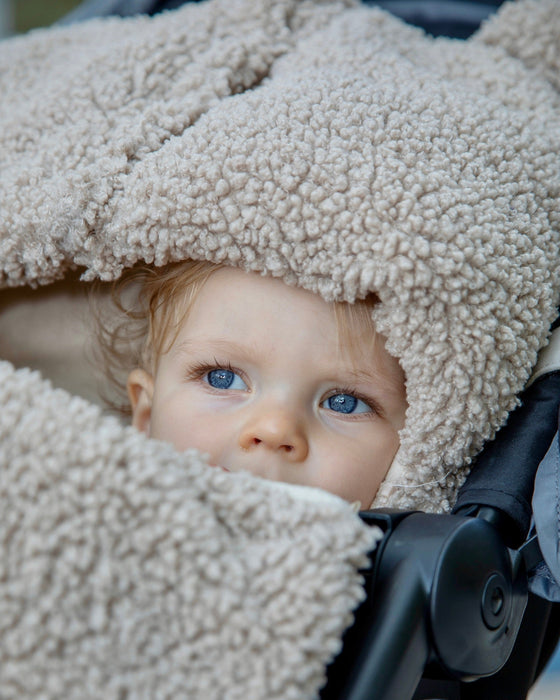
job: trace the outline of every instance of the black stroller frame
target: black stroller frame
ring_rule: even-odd
[[[360,513],[364,521],[382,528],[384,536],[364,573],[367,598],[355,614],[355,622],[344,637],[342,651],[328,669],[328,681],[321,694],[322,700],[502,700],[523,700],[553,652],[560,637],[560,605],[539,598],[527,590],[530,572],[542,559],[536,536],[527,540],[531,522],[531,501],[536,471],[558,429],[560,401],[560,371],[553,370],[533,383],[521,397],[521,405],[510,417],[507,425],[479,458],[459,495],[453,515],[377,510]],[[455,2],[451,0],[362,1],[367,4],[380,6],[433,34],[466,39],[504,0]],[[102,15],[154,14],[195,0],[87,0],[61,21],[68,23]]]
[[[503,698],[523,700],[549,659],[560,636],[560,605],[540,599],[528,591],[528,575],[542,559],[536,535],[526,540],[530,526],[531,500],[535,473],[557,431],[560,400],[560,372],[554,370],[533,383],[522,395],[522,403],[495,441],[484,451],[461,491],[453,515],[432,515],[415,512],[368,511],[361,514],[365,521],[383,528],[383,539],[365,576],[368,597],[357,613],[355,625],[347,632],[343,651],[331,667],[322,699],[365,700],[371,698],[386,700],[427,700],[431,698],[492,700]]]

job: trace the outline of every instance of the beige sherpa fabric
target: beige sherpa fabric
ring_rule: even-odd
[[[351,611],[364,596],[358,569],[367,564],[366,552],[374,547],[378,533],[365,527],[342,500],[317,490],[286,486],[209,468],[198,454],[177,454],[169,445],[146,439],[132,428],[123,428],[115,419],[102,416],[99,408],[62,390],[54,390],[38,374],[0,362],[0,697],[4,700],[106,700],[170,698],[216,699],[316,698],[325,676],[325,666],[340,649],[342,632],[351,621]]]
[[[349,0],[211,0],[152,18],[102,20],[39,32],[0,45],[0,286],[48,284],[77,267],[86,279],[114,279],[139,260],[160,264],[189,257],[217,261],[279,277],[329,298],[352,301],[374,290],[381,300],[374,319],[406,372],[409,409],[399,452],[375,503],[447,511],[474,455],[505,421],[543,346],[558,302],[560,102],[560,5],[554,0],[525,1],[506,7],[468,42],[431,38],[383,12]],[[28,585],[21,608],[28,631],[49,618],[40,598],[67,602],[69,624],[55,606],[53,634],[10,647],[19,683],[40,666],[56,690],[59,664],[69,671],[74,653],[97,658],[88,680],[91,696],[118,697],[111,684],[128,683],[139,696],[150,683],[199,683],[189,697],[209,697],[215,683],[223,683],[215,697],[308,697],[316,693],[325,659],[357,598],[355,565],[371,542],[343,505],[309,504],[305,497],[242,475],[239,482],[205,469],[195,455],[181,455],[103,421],[89,404],[76,404],[5,364],[2,392],[12,409],[0,412],[1,435],[11,438],[1,450],[4,495],[15,489],[13,521],[3,518],[4,538],[17,560],[2,598],[15,630],[23,615],[10,606],[21,579]],[[249,589],[232,627],[201,621],[190,641],[185,663],[168,665],[167,651],[183,648],[157,632],[151,646],[148,591],[155,591],[156,621],[162,610],[187,631],[192,594],[168,583],[174,554],[161,554],[163,596],[156,580],[142,581],[143,563],[158,553],[157,527],[162,527],[167,548],[170,521],[184,517],[165,503],[176,491],[164,485],[164,498],[141,476],[147,468],[155,480],[160,467],[171,485],[181,472],[183,501],[203,503],[209,518],[199,529],[208,544],[214,526],[230,535],[234,552],[250,551],[233,564],[226,545],[194,553],[189,582],[202,575],[202,562],[235,570],[245,584],[266,558],[276,563],[274,543],[284,524],[313,551],[329,546],[346,579],[335,624],[319,593],[307,596],[317,619],[325,615],[331,635],[311,664],[294,664],[279,686],[266,642],[293,625],[279,613],[265,618],[249,675],[235,653],[217,669],[207,660],[244,646],[235,629],[239,617],[244,630],[262,614]],[[53,562],[66,573],[65,546],[77,537],[72,507],[88,525],[83,541],[92,546],[98,522],[103,525],[94,557],[84,562],[69,548],[70,569],[78,569],[67,594],[56,575],[30,575]],[[137,491],[163,508],[145,545],[130,539],[145,510],[131,498]],[[33,536],[49,497],[60,509],[43,536]],[[120,643],[141,622],[145,640],[123,659]],[[266,521],[267,545],[256,554],[244,518],[254,528]],[[210,573],[209,606],[225,589]],[[324,537],[340,529],[353,534],[333,547]],[[291,577],[279,563],[274,597]],[[297,619],[315,640],[314,626],[297,605]],[[105,509],[89,495],[89,483],[112,504]],[[296,514],[309,510],[310,543]],[[295,565],[290,594],[300,590],[299,566]],[[261,514],[255,520],[247,515],[247,501]],[[0,662],[0,674],[11,674],[12,665]],[[266,684],[248,691],[252,676]],[[224,483],[238,496],[226,499]],[[122,495],[130,471],[133,486]],[[236,543],[241,528],[247,541]],[[126,569],[129,548],[134,564]]]
[[[158,264],[187,257],[206,258],[281,277],[330,298],[352,300],[374,290],[382,301],[375,318],[406,373],[410,407],[399,453],[375,503],[448,510],[471,459],[506,420],[546,338],[558,299],[558,259],[560,112],[558,91],[560,7],[556,0],[535,0],[507,6],[469,41],[435,40],[380,11],[353,2],[278,0],[213,0],[149,19],[106,20],[33,34],[4,44],[0,66],[2,285],[48,283],[75,266],[84,267],[84,278],[112,279],[140,259]]]
[[[76,277],[71,276],[49,285],[36,288],[20,287],[2,290],[0,294],[0,358],[12,363],[17,367],[29,367],[38,370],[56,386],[87,399],[104,407],[102,381],[106,384],[105,378],[93,358],[95,346],[95,327],[92,323],[90,290],[88,285],[77,282]],[[96,304],[104,309],[110,297],[108,285],[102,285],[95,295]],[[112,394],[105,397],[113,400]]]

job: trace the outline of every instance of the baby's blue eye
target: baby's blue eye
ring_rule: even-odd
[[[328,398],[320,405],[324,408],[327,408],[333,411],[344,414],[363,413],[371,413],[372,409],[363,401],[350,394],[344,393],[339,393]]]
[[[219,368],[210,371],[205,375],[205,379],[210,386],[216,389],[227,390],[225,389],[242,390],[246,390],[247,386],[241,377],[231,370],[224,368]]]

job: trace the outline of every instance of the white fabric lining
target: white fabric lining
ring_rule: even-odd
[[[539,353],[538,360],[533,373],[526,386],[527,389],[539,378],[544,375],[556,371],[560,371],[560,326],[552,331],[548,344]]]

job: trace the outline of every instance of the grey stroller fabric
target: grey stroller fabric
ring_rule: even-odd
[[[211,0],[152,18],[98,20],[34,33],[0,45],[0,286],[45,285],[78,268],[85,279],[114,279],[138,261],[160,264],[187,258],[208,259],[275,276],[331,299],[353,301],[373,291],[381,298],[374,321],[406,373],[409,408],[398,454],[374,504],[448,511],[472,459],[508,418],[545,342],[559,299],[560,5],[554,0],[509,3],[469,42],[433,39],[381,11],[352,2],[297,0]],[[180,454],[103,418],[92,406],[47,387],[37,376],[3,364],[1,381],[0,452],[3,557],[0,584],[1,625],[0,690],[1,697],[314,697],[360,592],[357,570],[374,538],[343,503],[326,495],[213,471],[195,454]]]
[[[530,589],[537,595],[545,599],[560,603],[560,447],[559,434],[556,433],[548,451],[541,463],[536,475],[532,506],[534,511],[532,533],[537,535],[543,559],[536,568],[530,581]]]

